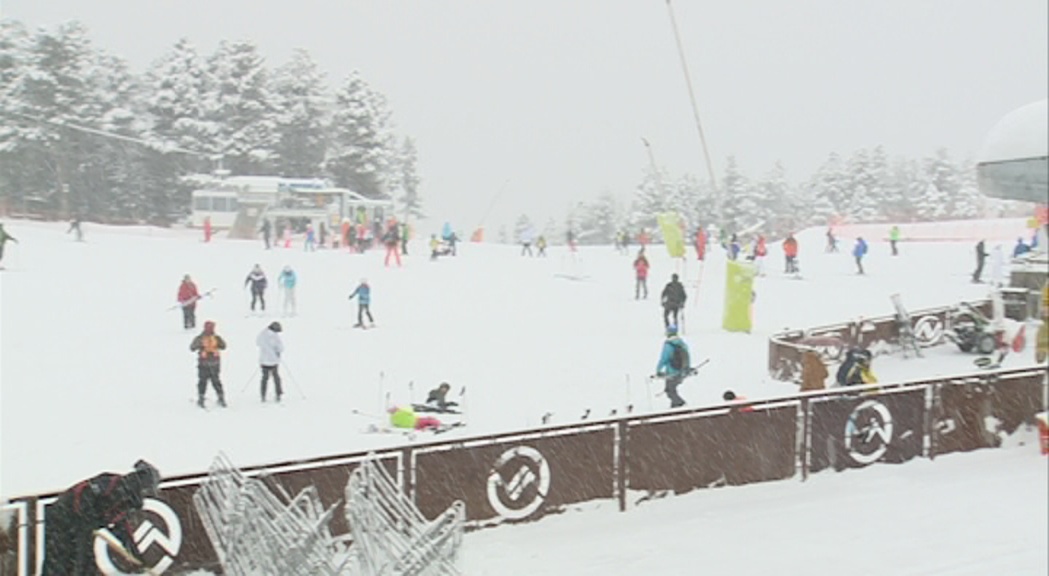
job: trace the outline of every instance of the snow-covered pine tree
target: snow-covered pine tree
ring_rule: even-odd
[[[765,212],[760,192],[741,172],[734,156],[728,156],[720,190],[723,206],[722,213],[724,220],[723,225],[730,234],[753,225],[761,221]]]
[[[153,123],[149,133],[157,148],[163,152],[175,147],[211,154],[216,152],[215,138],[218,132],[218,126],[216,122],[207,118],[210,84],[206,64],[196,49],[189,40],[183,38],[176,42],[172,49],[155,62],[146,74],[147,110]],[[211,168],[207,161],[195,161],[189,157],[182,160],[203,171]]]
[[[819,168],[810,181],[810,188],[815,206],[819,206],[823,211],[830,210],[827,214],[827,218],[831,221],[837,220],[843,217],[848,207],[849,198],[844,164],[840,156],[836,153],[831,153],[826,160]]]
[[[520,242],[525,236],[527,234],[534,232],[534,226],[530,217],[522,213],[515,221],[513,231],[513,240],[516,242]]]
[[[390,116],[384,98],[369,87],[355,70],[348,78],[336,95],[331,127],[332,140],[325,163],[325,168],[339,186],[345,187],[370,197],[382,197],[387,196],[389,173],[392,158]]]
[[[963,219],[983,218],[986,214],[986,198],[979,190],[977,180],[975,162],[967,158],[959,166],[958,174],[960,182],[957,196],[954,203],[953,217]]]
[[[270,88],[264,58],[253,43],[245,41],[222,41],[208,61],[210,75],[212,79],[208,117],[217,124],[216,148],[223,156],[224,166],[234,174],[276,174],[277,110]]]
[[[649,166],[644,169],[641,183],[637,187],[632,204],[631,213],[628,220],[634,234],[643,229],[651,231],[657,228],[657,215],[667,210],[670,202],[667,184],[669,177],[663,168],[656,172]]]
[[[272,84],[273,100],[277,110],[275,118],[276,143],[275,148],[277,170],[281,174],[291,177],[315,177],[320,174],[327,147],[327,118],[331,107],[325,76],[306,51],[298,49],[293,52],[290,61],[274,71]]]
[[[580,233],[581,243],[594,244],[612,244],[621,225],[621,220],[619,202],[611,191],[605,190],[593,201],[582,205],[579,216],[580,222]]]
[[[400,192],[399,200],[404,219],[424,217],[419,189],[421,181],[417,169],[418,154],[414,139],[404,136],[397,159],[398,172],[396,176],[398,183],[396,187]]]
[[[793,195],[787,178],[786,171],[781,161],[777,161],[771,170],[764,175],[756,185],[762,203],[759,215],[765,222],[761,229],[762,234],[778,236],[797,229],[797,219],[791,200]]]
[[[957,171],[946,150],[941,148],[933,156],[924,160],[924,176],[927,183],[917,207],[919,217],[923,220],[943,220],[951,217],[952,203],[960,188]]]

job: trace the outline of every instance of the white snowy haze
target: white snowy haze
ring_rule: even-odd
[[[496,192],[506,187],[487,223],[510,223],[523,212],[539,222],[605,190],[625,199],[638,183],[647,160],[640,137],[650,140],[658,162],[673,173],[707,178],[665,1],[576,0],[552,2],[463,0],[370,2],[337,0],[278,2],[182,0],[3,0],[2,15],[35,28],[79,19],[99,46],[142,71],[184,37],[208,54],[224,39],[254,42],[272,67],[287,61],[296,47],[307,50],[336,86],[355,70],[388,100],[398,131],[416,139],[423,196],[429,216],[471,228],[480,222]],[[716,172],[723,172],[726,157],[733,154],[747,173],[764,173],[780,159],[792,180],[807,178],[831,151],[846,155],[857,149],[882,145],[893,154],[916,157],[945,146],[959,159],[977,153],[987,130],[1005,113],[1047,94],[1047,6],[1044,0],[805,1],[743,0],[732,2],[676,2],[674,8]]]

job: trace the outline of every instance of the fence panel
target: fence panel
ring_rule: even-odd
[[[876,462],[900,463],[922,455],[926,415],[925,387],[877,394],[824,397],[810,400],[810,434],[808,471],[815,472],[831,467],[837,470],[864,467]]]
[[[720,485],[737,485],[792,477],[795,471],[796,403],[772,408],[758,408],[752,411],[736,411],[688,415],[671,419],[636,420],[629,423],[626,456],[627,486],[629,490],[686,492],[698,488]]]
[[[612,499],[615,495],[615,428],[613,423],[592,430],[569,429],[558,435],[529,435],[468,443],[453,443],[415,448],[412,454],[416,504],[425,517],[432,517],[444,510],[456,500],[462,500],[466,505],[467,520],[474,525],[536,519],[546,514],[560,510],[566,505],[597,499]]]
[[[1045,409],[1044,384],[1046,372],[1043,368],[1027,372],[1007,374],[999,378],[982,378],[976,381],[948,381],[938,387],[937,417],[933,429],[934,455],[1000,446],[1003,435],[1013,433],[1021,424],[1033,422],[1034,415]]]

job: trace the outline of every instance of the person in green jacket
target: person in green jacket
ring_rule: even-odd
[[[437,418],[424,416],[420,417],[409,407],[398,406],[389,409],[390,418],[389,416],[390,425],[396,429],[419,430],[436,430],[441,427],[441,423]]]
[[[4,248],[5,245],[8,240],[18,243],[17,239],[10,235],[4,228],[2,223],[0,223],[0,261],[2,261]]]
[[[891,229],[889,234],[889,238],[891,247],[892,255],[897,257],[898,253],[897,244],[900,238],[900,231],[898,226],[894,225]]]

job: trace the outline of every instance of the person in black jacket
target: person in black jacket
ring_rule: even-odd
[[[257,302],[261,304],[261,309],[264,313],[266,307],[264,297],[264,292],[267,286],[267,279],[259,264],[255,264],[246,279],[244,284],[246,288],[250,284],[252,297],[251,304],[251,311],[254,311]]]
[[[132,556],[141,560],[132,536],[134,525],[142,510],[145,498],[156,498],[161,475],[156,468],[144,460],[139,460],[131,473],[124,475],[104,473],[78,483],[61,494],[45,511],[45,553],[41,575],[46,576],[66,576],[97,573],[93,548],[97,530],[108,529]]]
[[[684,306],[687,299],[686,291],[677,274],[672,274],[671,280],[664,288],[662,292],[661,299],[664,311],[664,326],[678,325],[679,321],[679,312]],[[673,317],[673,322],[669,321],[671,316]]]
[[[988,255],[985,248],[985,241],[981,239],[977,244],[975,250],[976,260],[977,264],[972,276],[972,283],[980,283],[985,261]]]
[[[447,401],[447,395],[451,388],[450,384],[446,382],[442,382],[437,388],[429,391],[426,401],[426,405],[440,411],[450,411],[454,409],[459,405],[456,401]]]
[[[215,332],[215,322],[209,320],[205,322],[203,331],[193,339],[190,345],[190,350],[198,355],[198,406],[204,408],[207,385],[210,380],[218,398],[218,406],[226,407],[223,388],[220,379],[220,359],[221,351],[226,349],[226,341]]]

